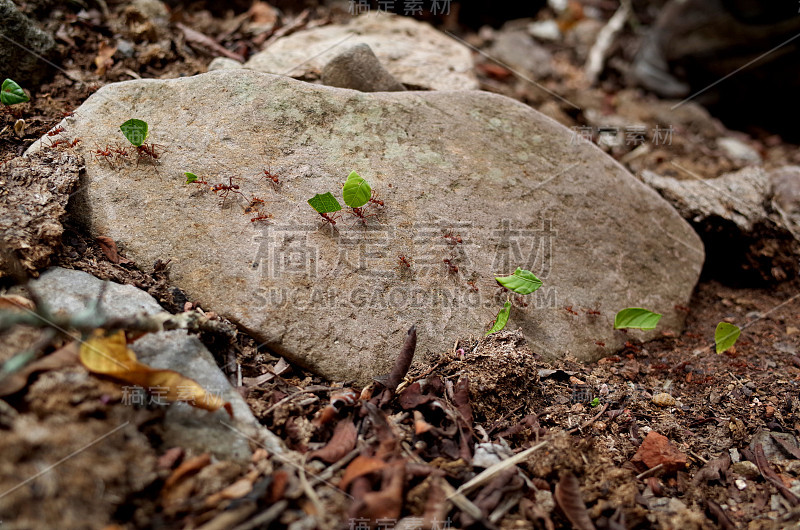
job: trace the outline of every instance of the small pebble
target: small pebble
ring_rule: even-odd
[[[733,482],[737,488],[737,489],[742,490],[746,489],[747,485],[745,480],[741,479],[737,479]]]
[[[657,405],[663,407],[670,406],[674,406],[676,403],[676,399],[668,393],[657,393],[652,398],[652,402]]]

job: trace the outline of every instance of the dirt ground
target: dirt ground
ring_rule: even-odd
[[[685,333],[641,344],[631,341],[620,353],[586,366],[568,359],[553,364],[534,357],[517,331],[509,330],[481,339],[468,329],[431,363],[415,361],[396,396],[380,384],[350,389],[285,364],[241,333],[232,345],[212,335],[203,337],[218,359],[237,358],[245,380],[241,390],[258,419],[307,460],[300,466],[257,448],[249,465],[218,462],[158,446],[158,425],[164,411],[120,406],[120,386],[91,376],[79,365],[65,363],[29,379],[25,388],[0,400],[0,528],[265,528],[269,527],[492,528],[783,528],[800,522],[800,399],[800,298],[797,279],[767,286],[730,288],[711,277],[704,277],[688,306]],[[168,78],[203,73],[215,52],[180,29],[179,22],[204,34],[227,49],[243,56],[261,49],[276,29],[299,20],[321,24],[345,19],[342,9],[316,6],[304,14],[288,5],[277,15],[263,4],[214,14],[201,3],[173,6],[167,25],[152,24],[133,4],[113,2],[82,10],[77,4],[48,1],[24,4],[46,28],[56,35],[61,59],[52,80],[33,91],[31,101],[0,113],[0,161],[13,160],[102,85],[135,77]],[[543,84],[586,109],[578,113],[476,54],[482,88],[520,99],[570,127],[596,127],[605,115],[629,123],[674,127],[673,142],[636,151],[633,145],[603,147],[635,174],[643,169],[687,179],[677,165],[709,179],[744,166],[727,157],[715,143],[722,135],[742,138],[762,155],[766,169],[800,162],[800,150],[772,133],[750,136],[730,131],[696,104],[668,113],[668,104],[609,75],[595,88],[586,88],[577,51],[553,43],[553,73]],[[167,310],[179,312],[189,300],[169,283],[168,266],[153,270],[153,264],[114,263],[104,249],[69,223],[50,262],[142,288],[154,295]],[[492,464],[528,450],[532,456],[511,467],[456,493],[471,478],[479,457]],[[712,336],[719,321],[734,322],[744,330],[734,349],[716,355]],[[17,328],[0,339],[0,362],[41,336]],[[51,465],[121,426],[113,443],[95,445],[48,472]],[[485,33],[461,28],[464,38],[479,47],[490,40]],[[588,309],[567,307],[577,326],[594,316]],[[108,49],[119,37],[134,44],[130,54]],[[617,59],[628,60],[624,46],[635,37],[624,33]],[[14,122],[25,117],[24,135],[13,133]],[[432,22],[452,29],[454,20],[440,19]],[[272,16],[279,22],[272,29],[262,30]],[[18,281],[5,278],[4,289]]]

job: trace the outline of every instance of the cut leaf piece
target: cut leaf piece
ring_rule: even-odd
[[[618,312],[615,317],[614,325],[614,329],[623,329],[630,328],[634,329],[651,330],[656,327],[662,315],[642,308],[627,308]]]
[[[155,369],[138,362],[134,352],[127,347],[124,332],[118,331],[110,335],[106,336],[103,330],[96,330],[92,336],[81,344],[79,356],[81,363],[91,372],[148,389],[158,388],[158,396],[169,401],[184,401],[195,407],[211,411],[224,407],[232,418],[233,414],[230,403],[223,403],[220,396],[207,393],[197,382],[174,371]]]
[[[316,194],[315,196],[308,200],[308,204],[312,206],[318,213],[329,213],[338,211],[342,209],[341,205],[331,192],[328,192],[324,194]]]
[[[493,333],[498,332],[504,329],[506,325],[509,318],[511,303],[508,301],[506,301],[503,308],[499,311],[494,324],[491,329],[487,332],[485,336],[487,336]]]
[[[741,329],[735,325],[725,322],[720,322],[716,328],[715,333],[715,337],[716,353],[720,354],[728,350],[735,344],[739,337],[741,332]]]
[[[146,140],[149,135],[149,127],[146,121],[135,119],[131,119],[121,124],[120,129],[124,135],[130,142],[133,145],[137,147],[141,146]]]
[[[495,278],[500,285],[510,290],[519,294],[526,295],[534,292],[541,287],[542,281],[535,276],[531,271],[525,270],[518,267],[514,273],[510,276],[500,277]]]
[[[184,174],[186,177],[186,183],[189,184],[194,182],[198,180],[198,176],[196,174],[189,172],[185,172]]]
[[[349,174],[343,188],[343,199],[346,205],[352,208],[357,208],[366,204],[369,200],[371,196],[371,187],[367,182],[354,171]]]
[[[11,105],[26,102],[30,99],[21,87],[14,81],[10,79],[5,79],[0,90],[0,102],[6,105]]]

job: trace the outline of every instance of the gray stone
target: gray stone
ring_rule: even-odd
[[[334,24],[300,31],[279,39],[266,49],[252,56],[244,66],[253,70],[305,79],[318,79],[324,66],[346,46],[363,43],[369,45],[381,63],[392,76],[406,86],[425,89],[442,90],[469,90],[478,88],[471,51],[457,41],[434,29],[431,25],[406,17],[383,13],[372,13],[352,18],[348,24]]]
[[[48,63],[40,59],[37,55],[46,59],[52,59],[55,49],[55,42],[52,36],[38,28],[32,20],[21,13],[11,0],[0,0],[0,57],[0,70],[4,77],[9,76],[22,85],[38,85],[50,71]]]
[[[775,439],[780,439],[786,444],[791,447],[798,448],[798,441],[792,434],[762,430],[754,434],[749,445],[750,450],[754,452],[756,444],[761,444],[765,456],[768,461],[777,461],[791,459],[792,457]]]
[[[527,29],[528,33],[532,36],[540,40],[553,41],[561,40],[561,33],[556,21],[552,20],[546,20],[544,21],[537,21],[530,24]]]
[[[215,362],[213,357],[197,337],[188,335],[185,330],[174,330],[148,334],[135,341],[131,346],[139,361],[155,368],[172,370],[192,379],[201,385],[211,398],[219,398],[231,404],[234,413],[232,419],[224,409],[211,412],[180,402],[170,404],[164,421],[163,443],[165,447],[179,446],[196,453],[210,452],[219,459],[245,461],[251,457],[249,440],[257,437],[258,423],[243,398],[230,384]],[[270,447],[270,452],[274,452],[274,447]]]
[[[730,466],[730,471],[747,479],[753,480],[758,478],[760,476],[760,472],[757,467],[753,462],[747,461],[741,461],[735,463]]]
[[[242,64],[235,60],[225,57],[216,57],[209,63],[208,70],[209,72],[219,70],[231,69],[235,69],[242,68]]]
[[[405,89],[382,65],[369,46],[363,43],[350,47],[335,57],[323,68],[321,79],[322,83],[329,86],[358,90],[364,92],[383,92],[404,91]]]
[[[724,152],[727,157],[737,161],[742,161],[756,164],[760,164],[762,160],[760,154],[753,148],[737,138],[729,137],[723,137],[716,140],[717,146]]]
[[[168,446],[180,446],[197,453],[210,452],[220,459],[246,461],[251,455],[249,441],[253,439],[273,453],[280,453],[284,451],[278,438],[260,425],[241,396],[231,385],[215,363],[213,357],[195,335],[190,337],[184,329],[145,334],[131,345],[139,361],[155,368],[173,370],[196,381],[213,397],[218,396],[231,404],[234,415],[232,420],[223,409],[212,412],[196,408],[181,402],[170,404],[164,422],[164,443]],[[52,267],[30,283],[52,311],[74,316],[86,311],[97,299],[104,282],[84,272]],[[139,315],[153,315],[163,311],[154,298],[134,286],[107,282],[101,307],[110,318],[129,318]]]
[[[123,56],[129,58],[134,56],[135,50],[134,43],[128,40],[124,39],[118,39],[116,43],[117,47],[117,52]]]
[[[64,315],[77,315],[90,309],[97,301],[105,282],[83,271],[52,267],[43,272],[39,278],[30,282],[31,287],[45,302],[52,313]],[[110,318],[130,318],[141,315],[151,315],[164,311],[152,296],[134,286],[108,282],[99,308]]]
[[[170,80],[139,80],[107,85],[91,96],[76,113],[72,133],[84,139],[78,150],[122,138],[118,125],[133,115],[150,123],[151,141],[164,146],[156,174],[148,161],[110,166],[102,160],[88,165],[84,193],[75,197],[73,213],[90,229],[118,241],[138,264],[172,259],[171,280],[206,308],[225,315],[275,352],[332,379],[365,381],[390,371],[410,324],[417,323],[419,353],[449,351],[455,337],[483,332],[504,301],[493,277],[524,267],[540,275],[545,285],[512,309],[509,329],[521,328],[534,352],[554,359],[570,354],[587,362],[617,350],[629,339],[660,336],[663,330],[681,330],[684,316],[674,306],[687,304],[703,263],[703,249],[695,233],[664,200],[590,143],[571,143],[572,132],[515,100],[479,91],[366,93],[320,86],[241,69]],[[361,173],[385,201],[385,208],[369,207],[366,227],[349,214],[331,230],[306,202],[317,193],[332,192],[341,199],[342,183],[352,169]],[[664,314],[657,331],[621,333],[611,327],[615,312],[627,306],[642,306]],[[197,185],[186,185],[184,171],[192,171],[216,184],[235,174],[240,189],[226,200]],[[254,222],[242,212],[252,194],[266,199],[272,223]],[[260,177],[267,163],[280,177],[280,188]],[[463,239],[459,245],[443,237],[450,231]],[[581,309],[577,317],[562,309],[565,305]],[[411,268],[398,263],[399,254],[411,260]],[[588,315],[584,309],[598,310],[603,316]],[[452,273],[444,258],[459,266]]]
[[[800,166],[785,166],[773,170],[768,173],[768,177],[772,188],[772,204],[787,226],[798,240],[800,240]]]
[[[504,30],[497,32],[493,43],[489,49],[488,54],[527,76],[539,79],[552,74],[552,56],[549,51],[534,41],[530,35],[524,30]]]

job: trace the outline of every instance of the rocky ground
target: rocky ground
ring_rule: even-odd
[[[45,147],[29,161],[15,159],[41,137],[51,146],[63,136],[44,136],[105,84],[139,78],[169,79],[204,73],[215,56],[241,62],[263,49],[308,49],[288,40],[316,27],[336,42],[335,25],[349,19],[346,4],[277,11],[265,3],[220,13],[195,5],[143,1],[84,8],[49,1],[23,6],[55,39],[54,63],[60,66],[27,103],[6,108],[0,119],[0,194],[4,240],[23,260],[2,256],[5,308],[44,306],[76,316],[88,301],[102,299],[107,317],[135,338],[167,313],[196,316],[170,325],[171,331],[147,335],[132,346],[140,363],[192,377],[231,406],[233,419],[222,406],[212,412],[162,403],[92,369],[70,340],[44,329],[10,325],[0,341],[0,359],[27,365],[0,382],[0,526],[12,528],[181,528],[342,527],[383,523],[383,527],[612,528],[778,528],[797,524],[800,499],[800,459],[797,379],[800,374],[800,297],[797,290],[798,178],[791,165],[800,163],[798,147],[764,130],[731,131],[698,104],[663,101],[627,83],[624,75],[641,33],[626,27],[609,50],[599,82],[590,86],[584,66],[597,35],[617,8],[613,5],[556,13],[546,8],[533,20],[515,20],[501,28],[461,28],[452,17],[429,17],[432,24],[462,40],[440,63],[456,65],[451,76],[437,75],[435,58],[416,57],[427,69],[392,62],[380,41],[369,45],[393,77],[409,88],[438,89],[471,87],[510,96],[551,117],[597,145],[670,201],[706,243],[706,267],[689,301],[669,309],[687,318],[683,332],[658,331],[648,343],[617,330],[611,337],[624,347],[588,365],[572,357],[554,361],[537,357],[515,326],[487,338],[464,320],[441,340],[449,346],[421,353],[408,370],[414,333],[397,333],[382,355],[397,364],[390,375],[374,383],[325,379],[292,365],[230,322],[202,309],[215,301],[193,299],[169,277],[181,264],[136,262],[111,239],[98,238],[67,211],[75,208],[83,168],[105,167],[103,141],[84,136],[76,146]],[[553,308],[567,329],[586,330],[605,323],[594,305],[566,303]],[[744,329],[734,349],[715,354],[713,331],[721,320]],[[289,74],[306,81],[335,84],[323,64],[309,63]],[[62,324],[88,333],[100,323],[72,318]],[[49,265],[59,266],[20,291],[25,277]],[[637,6],[637,21],[652,24],[654,14]],[[48,354],[33,362],[18,355],[27,350]],[[419,37],[435,47],[441,32]],[[103,287],[93,277],[133,287]],[[157,178],[169,183],[168,161]],[[597,352],[612,346],[598,336]],[[214,68],[236,66],[216,59]],[[150,320],[133,322],[144,310]]]

